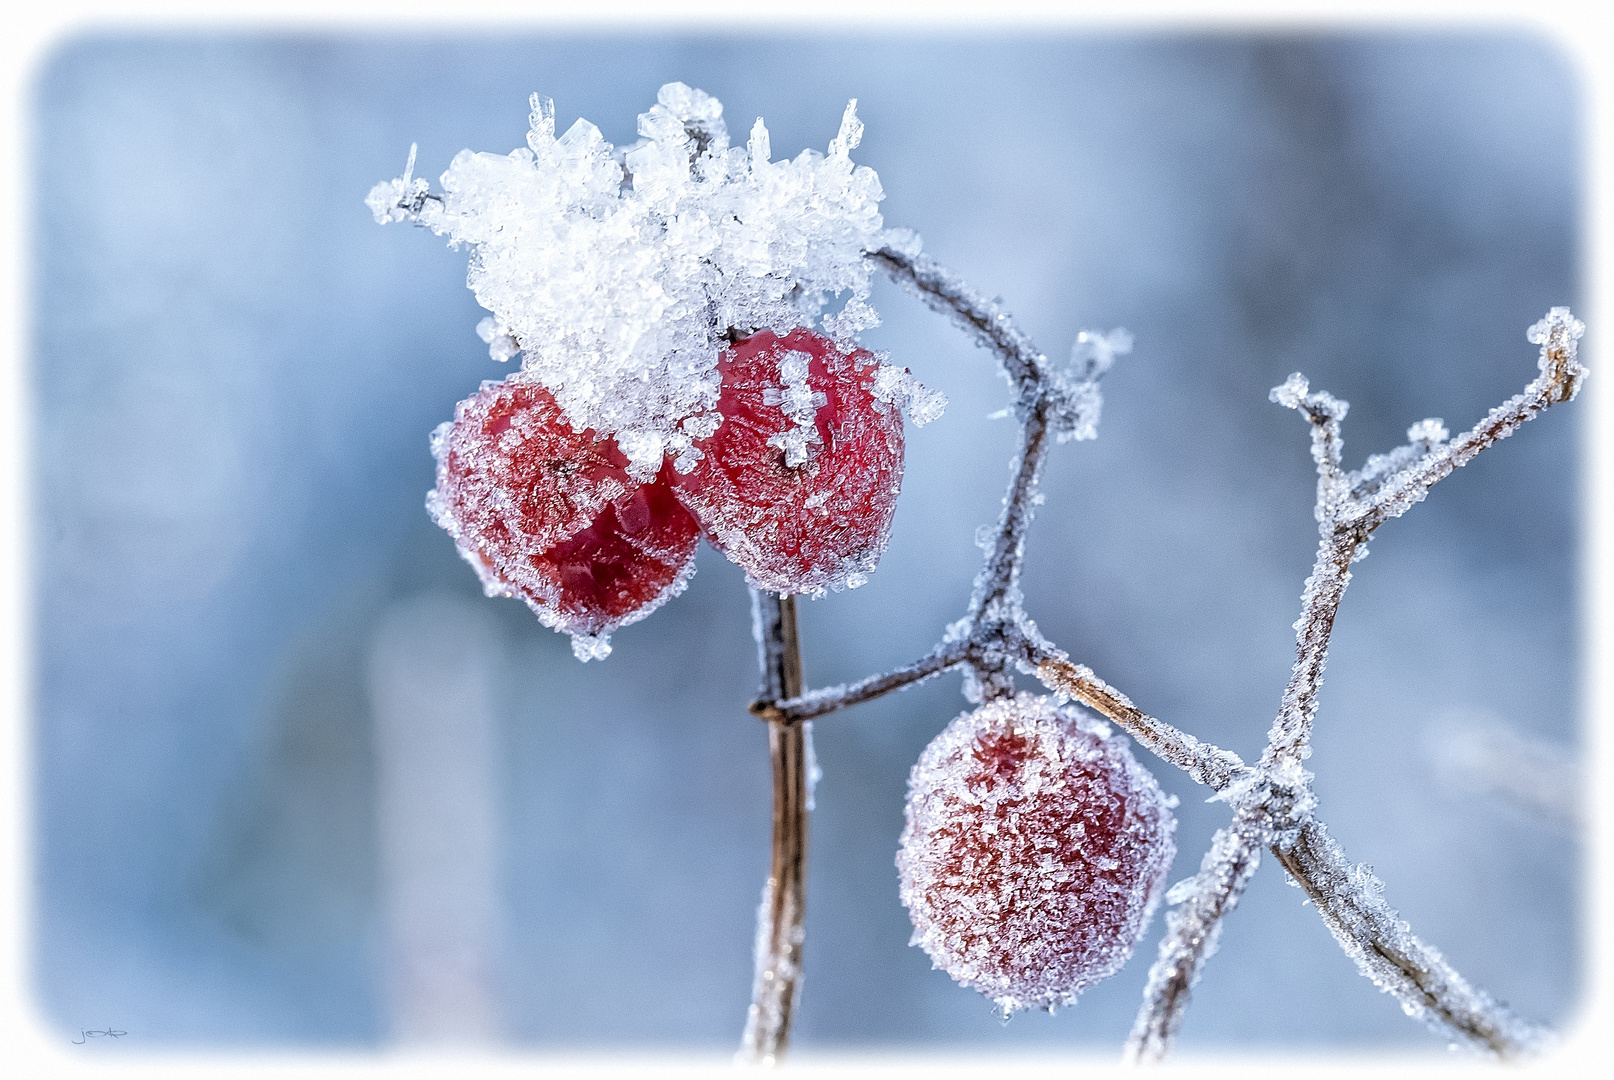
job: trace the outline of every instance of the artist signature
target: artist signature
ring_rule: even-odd
[[[104,1037],[121,1038],[129,1033],[125,1031],[113,1029],[95,1030],[83,1029],[79,1039],[73,1041],[73,1045],[81,1045],[93,1038]]]

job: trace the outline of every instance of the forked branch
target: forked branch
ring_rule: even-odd
[[[1342,473],[1342,424],[1348,405],[1322,392],[1312,392],[1299,373],[1271,392],[1272,401],[1301,411],[1312,424],[1312,453],[1319,474],[1315,512],[1321,534],[1314,570],[1306,582],[1297,633],[1297,659],[1258,767],[1223,793],[1236,809],[1234,826],[1217,834],[1183,909],[1172,914],[1127,1051],[1128,1061],[1159,1061],[1170,1048],[1190,989],[1219,934],[1219,922],[1235,904],[1252,867],[1252,823],[1259,822],[1275,855],[1311,898],[1335,938],[1367,978],[1399,999],[1405,1011],[1451,1037],[1501,1056],[1514,1056],[1540,1045],[1543,1033],[1465,981],[1434,949],[1422,943],[1379,895],[1383,885],[1364,867],[1352,866],[1312,814],[1311,774],[1304,769],[1331,632],[1353,563],[1375,527],[1421,500],[1432,485],[1554,403],[1572,399],[1586,373],[1575,357],[1583,326],[1564,308],[1554,308],[1527,336],[1542,345],[1538,377],[1463,436],[1449,443],[1440,420],[1424,420],[1408,431],[1409,444],[1370,459],[1357,473]]]
[[[1332,626],[1350,576],[1350,564],[1365,554],[1365,543],[1382,522],[1402,514],[1424,498],[1433,485],[1555,403],[1572,400],[1587,373],[1577,360],[1577,343],[1585,328],[1566,308],[1558,307],[1529,329],[1527,339],[1541,345],[1537,377],[1462,436],[1448,442],[1442,421],[1425,419],[1408,430],[1409,443],[1384,454],[1371,456],[1361,470],[1347,474],[1340,472],[1343,442],[1340,426],[1349,405],[1323,392],[1310,392],[1306,379],[1298,373],[1270,392],[1272,401],[1301,411],[1313,425],[1312,451],[1319,475],[1315,513],[1321,536],[1314,569],[1305,584],[1297,630],[1297,658],[1262,759],[1263,766],[1284,771],[1290,783],[1300,780],[1300,762],[1309,755],[1309,739]]]
[[[1315,513],[1321,536],[1313,571],[1305,583],[1295,662],[1261,760],[1254,766],[1142,712],[1119,691],[1042,639],[1020,608],[1018,575],[1052,414],[1072,399],[1069,388],[1002,310],[930,260],[887,248],[869,257],[889,275],[992,348],[1017,395],[1014,409],[1022,425],[1021,445],[1001,516],[966,616],[929,655],[904,669],[778,703],[770,717],[801,719],[846,707],[964,664],[985,698],[1008,692],[1008,663],[1019,664],[1056,692],[1081,701],[1126,730],[1140,745],[1214,790],[1234,808],[1233,824],[1218,832],[1168,925],[1128,1047],[1129,1062],[1159,1061],[1168,1052],[1201,969],[1215,949],[1222,920],[1236,905],[1267,846],[1308,894],[1339,943],[1370,979],[1447,1036],[1505,1057],[1539,1046],[1543,1032],[1465,981],[1377,896],[1382,887],[1366,868],[1352,866],[1312,813],[1315,803],[1305,762],[1333,625],[1355,561],[1379,524],[1410,509],[1437,482],[1552,404],[1573,399],[1586,373],[1575,357],[1583,326],[1564,308],[1554,308],[1528,335],[1541,346],[1540,376],[1464,435],[1449,442],[1440,420],[1425,420],[1408,431],[1409,443],[1348,473],[1344,469],[1342,424],[1348,404],[1310,387],[1298,373],[1272,392],[1272,400],[1303,412],[1312,426],[1312,454],[1318,473]],[[1086,372],[1090,388],[1107,363]]]
[[[1514,1058],[1542,1048],[1549,1035],[1544,1028],[1517,1017],[1509,1009],[1463,978],[1433,947],[1420,940],[1381,896],[1384,886],[1367,866],[1351,863],[1320,821],[1309,821],[1300,831],[1298,841],[1286,849],[1274,849],[1274,854],[1306,894],[1343,950],[1354,960],[1363,975],[1398,1000],[1404,1011],[1451,1039],[1489,1051],[1499,1057]]]

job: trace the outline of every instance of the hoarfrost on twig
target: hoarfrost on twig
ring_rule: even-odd
[[[1308,896],[1340,946],[1353,959],[1364,976],[1397,999],[1408,1016],[1421,1020],[1439,1035],[1501,1057],[1514,1057],[1541,1049],[1549,1038],[1545,1029],[1515,1016],[1508,1008],[1468,982],[1448,964],[1438,950],[1420,940],[1381,895],[1383,886],[1369,871],[1351,863],[1320,821],[1308,821],[1295,845],[1276,856]]]
[[[816,774],[807,721],[960,667],[974,702],[1011,699],[1015,672],[1031,673],[1056,692],[1093,707],[1153,753],[1213,789],[1232,811],[1172,913],[1127,1050],[1129,1060],[1159,1060],[1171,1047],[1191,990],[1267,847],[1306,892],[1335,938],[1365,976],[1446,1037],[1504,1057],[1538,1048],[1546,1035],[1464,980],[1396,914],[1371,869],[1350,863],[1318,819],[1306,762],[1333,622],[1356,561],[1377,527],[1424,499],[1432,485],[1553,404],[1574,399],[1587,373],[1576,357],[1585,326],[1564,307],[1554,307],[1526,333],[1540,348],[1537,378],[1455,439],[1438,418],[1411,425],[1406,443],[1344,471],[1342,425],[1348,405],[1291,374],[1269,397],[1307,417],[1318,478],[1314,513],[1321,537],[1295,626],[1297,657],[1261,758],[1255,766],[1156,719],[1042,637],[1023,609],[1019,578],[1049,442],[1095,438],[1102,405],[1098,380],[1133,343],[1126,330],[1080,332],[1066,368],[1055,368],[1003,309],[923,254],[916,233],[882,227],[879,178],[849,158],[864,133],[852,100],[828,149],[774,163],[768,130],[758,118],[744,147],[731,147],[720,101],[681,83],[668,83],[638,122],[639,141],[616,149],[583,119],[557,138],[554,104],[534,94],[527,145],[504,156],[461,151],[442,176],[440,194],[415,175],[416,146],[401,177],[376,185],[365,199],[378,222],[413,222],[474,248],[468,283],[490,315],[475,328],[496,360],[522,355],[522,371],[551,390],[574,430],[614,436],[634,479],[649,481],[670,455],[684,473],[701,458],[694,444],[718,430],[718,354],[739,336],[811,326],[834,295],[847,298],[821,325],[844,351],[880,317],[867,303],[872,269],[880,270],[991,349],[1011,389],[1020,435],[998,521],[981,535],[985,556],[965,611],[930,653],[909,665],[850,684],[803,693],[791,598],[753,593],[764,686],[751,711],[768,722],[775,781],[773,861],[758,920],[756,983],[742,1057],[771,1064],[785,1048],[800,982],[806,818]],[[811,385],[806,362],[781,357],[776,404],[792,424],[772,440],[791,466],[807,461],[825,395]],[[946,401],[899,367],[883,363],[874,378],[875,398],[921,424],[939,415]],[[573,640],[580,656],[605,655],[604,634]]]
[[[1124,1051],[1129,1063],[1158,1062],[1168,1054],[1203,966],[1219,947],[1222,920],[1236,905],[1260,864],[1260,853],[1269,835],[1261,810],[1237,814],[1232,825],[1217,831],[1196,875],[1172,889],[1183,887],[1186,894],[1166,898],[1177,903],[1166,915],[1167,932],[1162,939],[1144,991],[1144,999]]]
[[[890,673],[752,708],[769,719],[814,717],[905,687],[956,665],[965,668],[967,698],[973,701],[1002,699],[1013,692],[1010,667],[1032,672],[1052,689],[1096,709],[1161,758],[1212,789],[1233,809],[1233,824],[1219,831],[1168,925],[1128,1047],[1129,1061],[1160,1061],[1169,1049],[1200,971],[1217,946],[1222,919],[1235,907],[1267,846],[1308,895],[1343,950],[1374,983],[1448,1039],[1506,1058],[1543,1046],[1545,1033],[1464,980],[1432,947],[1419,940],[1382,897],[1383,884],[1367,869],[1350,864],[1316,817],[1310,772],[1304,768],[1333,623],[1355,562],[1376,527],[1421,500],[1434,483],[1552,404],[1573,399],[1586,373],[1575,357],[1583,326],[1564,308],[1555,308],[1528,333],[1541,348],[1538,378],[1463,435],[1453,440],[1441,419],[1426,419],[1408,428],[1408,444],[1344,471],[1342,426],[1349,406],[1295,374],[1270,392],[1272,401],[1303,413],[1312,425],[1311,451],[1318,475],[1315,515],[1321,536],[1314,568],[1304,585],[1295,664],[1260,761],[1254,766],[1144,713],[1119,692],[1042,638],[1021,607],[1018,576],[1050,430],[1082,437],[1076,418],[1098,419],[1096,387],[1089,398],[1069,373],[1057,373],[1006,313],[919,252],[918,244],[897,244],[887,232],[887,244],[869,259],[936,310],[954,319],[993,352],[1016,395],[1013,412],[1023,428],[999,522],[977,536],[986,556],[966,611],[927,657]],[[1078,341],[1079,370],[1090,384],[1130,342],[1127,338]]]
[[[1492,717],[1454,712],[1426,731],[1426,744],[1440,781],[1450,792],[1493,797],[1533,816],[1564,826],[1579,826],[1582,816],[1582,777],[1578,763],[1569,749],[1524,733]]]

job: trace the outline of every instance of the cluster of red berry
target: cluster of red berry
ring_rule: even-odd
[[[803,328],[784,335],[763,331],[730,345],[719,358],[721,422],[687,473],[666,462],[648,484],[634,480],[614,439],[573,429],[550,391],[524,373],[483,385],[433,437],[438,482],[427,504],[493,594],[520,597],[551,627],[592,639],[644,616],[684,586],[702,535],[743,569],[757,588],[807,593],[841,585],[872,568],[885,546],[901,481],[904,446],[901,410],[875,394],[876,357]],[[1124,963],[1142,934],[1173,854],[1171,814],[1151,776],[1135,763],[1122,740],[1102,737],[1047,699],[1022,695],[961,716],[931,744],[914,770],[898,868],[918,939],[942,968],[1009,1009],[1062,1004]]]
[[[779,592],[814,592],[841,586],[872,569],[886,543],[901,481],[904,444],[901,409],[875,395],[877,359],[866,350],[842,347],[816,331],[798,327],[782,337],[765,330],[725,348],[719,360],[721,424],[702,444],[693,469],[681,473],[667,461],[649,484],[633,480],[614,438],[572,428],[550,391],[524,373],[483,385],[433,437],[438,479],[427,505],[481,577],[490,594],[520,597],[548,624],[572,635],[596,637],[641,618],[680,590],[690,574],[701,535],[743,568],[753,586]],[[791,362],[805,375],[792,386],[783,373]],[[791,408],[791,391],[807,399]]]

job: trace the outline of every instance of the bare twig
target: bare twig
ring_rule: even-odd
[[[860,681],[816,690],[776,702],[760,699],[750,705],[750,711],[761,719],[789,724],[816,718],[928,679],[967,660],[968,644],[964,642],[946,642],[916,662]]]
[[[1586,372],[1576,360],[1576,342],[1584,328],[1563,308],[1554,308],[1529,334],[1542,345],[1539,377],[1460,439],[1444,444],[1444,426],[1428,419],[1409,430],[1409,445],[1372,458],[1355,474],[1341,473],[1343,443],[1340,425],[1349,406],[1325,393],[1312,391],[1299,373],[1271,392],[1272,401],[1301,411],[1312,424],[1312,453],[1319,474],[1315,514],[1322,536],[1312,574],[1306,581],[1297,633],[1297,658],[1258,768],[1222,793],[1236,809],[1234,832],[1220,831],[1204,859],[1191,903],[1172,916],[1127,1053],[1130,1061],[1160,1060],[1168,1050],[1192,984],[1209,953],[1194,942],[1215,942],[1220,920],[1235,905],[1252,833],[1236,843],[1241,823],[1263,819],[1273,852],[1309,895],[1338,942],[1370,980],[1400,1000],[1405,1010],[1448,1036],[1506,1057],[1539,1045],[1543,1033],[1467,983],[1377,895],[1383,886],[1365,867],[1352,867],[1311,811],[1316,802],[1304,766],[1332,628],[1355,559],[1375,527],[1421,500],[1430,486],[1552,404],[1573,398]]]
[[[1322,535],[1313,572],[1304,585],[1302,614],[1297,624],[1297,659],[1262,759],[1263,767],[1284,770],[1290,783],[1300,780],[1300,763],[1309,753],[1308,744],[1332,626],[1350,576],[1349,566],[1366,551],[1362,546],[1379,525],[1421,501],[1435,483],[1555,403],[1572,400],[1587,373],[1577,360],[1577,342],[1585,327],[1565,308],[1553,308],[1526,336],[1541,345],[1538,377],[1459,438],[1446,443],[1442,422],[1428,419],[1408,430],[1409,444],[1387,454],[1373,456],[1357,473],[1341,474],[1342,438],[1339,427],[1349,406],[1324,392],[1310,392],[1305,378],[1297,373],[1271,392],[1272,401],[1301,411],[1313,425],[1313,455],[1319,475],[1315,514]]]
[[[1077,341],[1088,350],[1073,377],[1057,370],[996,301],[989,301],[928,257],[887,246],[867,257],[889,277],[961,326],[997,355],[1001,372],[1017,392],[1015,411],[1021,425],[1020,443],[995,534],[986,546],[986,559],[975,583],[964,624],[949,633],[967,641],[971,693],[986,701],[1013,693],[1011,645],[1023,620],[1018,582],[1024,556],[1025,538],[1038,503],[1037,486],[1051,436],[1087,438],[1095,434],[1098,411],[1097,385],[1116,354],[1130,349],[1130,336],[1121,332],[1124,344],[1084,332]]]
[[[1579,760],[1569,747],[1533,737],[1488,717],[1470,717],[1454,714],[1426,732],[1433,763],[1444,784],[1466,793],[1498,799],[1529,815],[1573,829],[1583,824],[1583,777]]]
[[[1203,742],[1137,709],[1127,697],[1101,680],[1087,667],[1071,663],[1063,658],[1051,656],[1036,662],[1036,675],[1052,690],[1070,696],[1094,709],[1127,731],[1138,743],[1163,760],[1185,771],[1197,782],[1221,791],[1251,772],[1235,753]]]
[[[1024,539],[1034,513],[1037,481],[1047,452],[1052,371],[1045,356],[996,302],[988,300],[923,254],[906,254],[888,246],[867,257],[893,280],[972,333],[978,343],[996,353],[1001,371],[1018,393],[1014,409],[1021,424],[1020,442],[995,535],[988,546],[985,563],[976,580],[969,606],[970,673],[981,698],[988,700],[1013,693],[1013,682],[1003,650],[990,648],[1004,623],[1012,622],[1019,607],[1017,581],[1023,560]]]
[[[1036,489],[1048,444],[1047,401],[1039,395],[1028,412],[1022,426],[1021,447],[1013,468],[1014,476],[1004,502],[1004,508],[996,537],[976,586],[976,598],[971,604],[979,611],[989,611],[1016,588],[1024,555],[1024,540],[1034,514]]]
[[[1159,946],[1157,958],[1150,971],[1143,1002],[1125,1048],[1124,1059],[1131,1064],[1161,1062],[1169,1051],[1204,963],[1218,949],[1222,918],[1236,906],[1260,863],[1260,853],[1270,834],[1265,813],[1258,809],[1238,814],[1230,826],[1217,831],[1195,877],[1184,884],[1190,888],[1187,896],[1166,917],[1167,931]],[[1168,893],[1167,904],[1177,898]]]
[[[1457,973],[1434,948],[1421,941],[1381,896],[1383,885],[1366,865],[1353,865],[1320,822],[1310,820],[1300,831],[1298,841],[1286,849],[1273,848],[1274,854],[1306,894],[1343,950],[1355,961],[1362,974],[1399,1001],[1407,1014],[1422,1020],[1442,1035],[1489,1051],[1501,1057],[1514,1057],[1542,1047],[1547,1035],[1544,1029],[1522,1019]]]
[[[1320,542],[1312,574],[1306,579],[1302,596],[1302,614],[1297,623],[1297,656],[1262,758],[1262,768],[1283,771],[1291,782],[1300,781],[1300,763],[1309,753],[1309,740],[1317,703],[1317,694],[1326,661],[1331,632],[1343,594],[1351,576],[1349,569],[1359,543],[1353,535],[1342,538],[1329,535]]]
[[[1255,766],[1144,713],[1116,689],[1042,639],[1021,611],[1018,578],[1053,409],[1060,407],[1058,378],[1030,341],[1000,310],[927,258],[887,249],[869,255],[888,275],[967,329],[997,356],[1014,389],[1022,437],[1009,491],[966,615],[930,655],[905,668],[850,684],[752,708],[775,724],[816,716],[873,698],[963,663],[983,699],[1013,691],[1008,666],[1019,663],[1052,689],[1097,710],[1162,759],[1215,790],[1234,810],[1233,824],[1218,832],[1180,908],[1168,915],[1168,930],[1126,1052],[1131,1062],[1158,1061],[1168,1052],[1201,969],[1215,949],[1223,919],[1236,905],[1267,846],[1308,894],[1338,941],[1367,977],[1447,1036],[1505,1057],[1539,1045],[1544,1035],[1462,978],[1377,896],[1382,887],[1366,868],[1352,867],[1312,813],[1315,803],[1305,761],[1333,624],[1355,560],[1378,525],[1417,503],[1434,483],[1547,407],[1573,398],[1586,372],[1575,359],[1581,325],[1564,309],[1555,309],[1530,332],[1542,346],[1539,377],[1463,436],[1448,443],[1440,421],[1425,421],[1409,431],[1409,443],[1346,474],[1341,426],[1348,405],[1323,392],[1312,392],[1299,374],[1272,392],[1273,400],[1302,411],[1312,425],[1312,454],[1318,474],[1315,514],[1322,535],[1297,628],[1297,658],[1261,759]],[[1091,387],[1103,364],[1086,374]]]
[[[1555,307],[1529,331],[1528,338],[1541,346],[1538,364],[1541,373],[1518,394],[1494,409],[1465,434],[1436,447],[1382,484],[1361,512],[1360,528],[1369,533],[1390,518],[1399,516],[1423,499],[1429,488],[1494,443],[1512,434],[1517,428],[1554,404],[1570,401],[1576,396],[1588,372],[1578,361],[1578,341],[1585,327],[1567,308]]]
[[[768,723],[773,780],[773,814],[770,870],[758,914],[753,992],[739,1058],[753,1064],[775,1065],[788,1047],[793,1016],[801,984],[811,747],[811,723]],[[774,701],[798,696],[803,686],[794,597],[752,590],[753,617],[757,635],[763,699]]]
[[[1004,374],[1019,391],[1025,404],[1043,389],[1047,369],[1046,358],[997,303],[983,297],[954,275],[923,254],[905,254],[889,246],[868,254],[867,258],[900,285],[916,295],[934,310],[948,316],[972,334],[980,344],[993,350],[1001,360]]]

